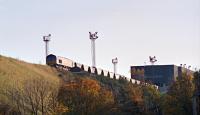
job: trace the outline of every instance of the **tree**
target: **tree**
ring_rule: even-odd
[[[82,115],[85,114],[85,115],[102,114],[108,112],[110,107],[114,102],[113,95],[111,94],[113,93],[108,90],[103,88],[99,85],[97,81],[89,79],[82,79],[78,78],[74,81],[72,81],[64,84],[61,88],[59,92],[59,101],[69,108],[69,110],[68,114]]]
[[[160,92],[154,87],[149,85],[145,86],[147,85],[143,85],[142,89],[143,91],[143,95],[144,103],[145,113],[148,113],[148,115],[156,115],[160,114],[161,110],[160,109]]]
[[[196,109],[196,114],[200,115],[198,114],[200,114],[200,71],[198,71],[194,73],[194,80],[193,81],[195,86],[194,97],[194,104],[195,102],[194,106],[195,111]]]
[[[183,74],[182,76],[177,79],[177,81],[172,84],[169,88],[167,93],[163,98],[162,106],[163,110],[163,113],[167,115],[178,115],[176,114],[184,115],[188,115],[192,114],[192,99],[194,88],[193,84],[191,80],[191,76],[186,74]]]
[[[4,97],[4,101],[0,100],[0,103],[3,102],[8,106],[10,106],[11,110],[12,113],[19,114],[24,114],[22,115],[31,114],[36,115],[40,114],[42,115],[49,114],[53,114],[57,112],[56,109],[57,108],[60,106],[57,100],[57,96],[59,87],[59,82],[55,79],[50,79],[52,78],[46,79],[45,77],[39,76],[37,77],[28,77],[25,79],[18,80],[14,79],[7,79],[11,82],[9,83],[7,82],[3,85],[5,85],[5,88],[1,91],[0,91],[2,96]]]
[[[31,107],[32,109],[31,108],[32,113],[36,115],[37,115],[40,111],[42,115],[47,114],[55,113],[56,112],[55,108],[60,105],[59,104],[57,101],[57,98],[59,86],[60,85],[55,82],[51,81],[42,77],[33,77],[35,78],[30,79],[24,83],[24,89],[25,97],[27,97],[27,103],[32,106]]]
[[[135,85],[131,84],[133,83],[129,83],[125,85],[123,93],[124,93],[124,100],[123,104],[122,111],[127,112],[133,114],[141,114],[143,112],[144,108],[143,108],[144,106],[143,93],[139,86]]]

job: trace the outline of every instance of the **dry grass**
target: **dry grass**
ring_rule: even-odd
[[[49,79],[54,81],[58,81],[58,77],[57,76],[58,74],[56,70],[49,67],[45,65],[43,65],[33,64],[17,60],[17,59],[10,58],[8,57],[0,56],[0,82],[9,78],[17,80],[21,80],[28,79],[30,77],[46,77],[44,78]]]
[[[46,92],[46,97],[48,93],[57,92],[57,91],[59,87],[60,81],[58,77],[58,72],[54,69],[50,67],[45,65],[33,64],[22,61],[15,59],[3,56],[0,55],[0,104],[6,104],[14,107],[16,108],[20,105],[14,105],[12,98],[13,94],[17,99],[25,99],[25,91],[31,91],[34,89],[31,87],[37,88]],[[27,103],[25,103],[26,108],[31,106]],[[35,94],[33,95],[37,95],[39,94]],[[21,96],[20,98],[18,97]]]

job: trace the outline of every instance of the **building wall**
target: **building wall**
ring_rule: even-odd
[[[174,79],[174,66],[172,65],[158,66],[154,65],[156,66],[146,66],[145,69],[145,79],[151,81],[157,85],[163,87],[163,85],[169,85]]]
[[[159,86],[160,91],[164,92],[167,91],[168,86],[175,81],[176,81],[177,77],[181,77],[183,72],[184,73],[190,74],[193,73],[192,71],[186,68],[174,65],[147,65],[145,66],[131,66],[131,78],[138,80],[147,81]]]
[[[179,74],[180,72],[178,68],[178,66],[172,65],[149,65],[145,66],[132,66],[131,69],[131,77],[135,79],[140,80],[142,79],[146,81],[149,81],[161,87],[166,86],[167,86],[171,83],[176,80],[176,78]],[[144,73],[143,74],[139,74],[143,69]]]
[[[144,73],[145,69],[144,66],[132,66],[131,69],[131,78],[133,78],[137,80],[144,81],[145,80],[144,77]]]

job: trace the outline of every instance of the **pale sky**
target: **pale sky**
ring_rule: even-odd
[[[97,32],[99,37],[96,41],[96,62],[97,67],[113,71],[113,66],[111,62],[112,58],[118,57],[118,73],[129,76],[129,70],[131,65],[144,65],[144,61],[149,65],[148,58],[150,56],[156,56],[158,60],[157,64],[173,64],[177,65],[184,64],[191,65],[193,69],[194,67],[200,68],[200,0],[97,0],[16,0],[0,0],[0,54],[3,55],[21,59],[33,63],[45,63],[45,54],[44,43],[42,40],[42,36],[52,34],[50,45],[50,53],[69,58],[76,61],[84,64],[91,65],[91,45],[88,31]]]

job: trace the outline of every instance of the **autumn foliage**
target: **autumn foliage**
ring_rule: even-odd
[[[178,77],[176,81],[170,85],[167,93],[161,94],[154,86],[143,84],[140,85],[131,83],[121,76],[119,79],[113,79],[109,77],[100,76],[89,73],[77,74],[41,65],[31,64],[11,58],[0,56],[0,114],[27,115],[98,115],[190,115],[192,112],[192,99],[194,95],[198,94],[199,90],[199,73],[196,73],[194,78],[190,75],[184,74],[180,77]],[[197,102],[199,105],[199,97]]]
[[[187,75],[186,73],[181,76],[178,77],[177,81],[172,84],[169,88],[167,94],[164,95],[162,99],[162,103],[163,113],[166,115],[191,115],[193,111],[192,108],[192,99],[194,92],[194,85],[191,78],[191,75]]]
[[[93,80],[86,78],[88,79],[76,79],[75,81],[66,83],[61,87],[59,95],[59,101],[69,108],[69,114],[75,114],[80,115],[87,114],[96,114],[104,112],[108,112],[110,108],[111,110],[113,103],[114,105],[114,100],[112,92],[106,89],[101,87],[97,81]]]

